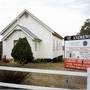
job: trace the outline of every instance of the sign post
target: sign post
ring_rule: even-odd
[[[76,36],[67,36],[64,38],[65,42],[65,51],[64,66],[66,68],[74,69],[87,70],[85,69],[90,68],[90,35],[81,35],[83,36],[79,35],[74,35]]]

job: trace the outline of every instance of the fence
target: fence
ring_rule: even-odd
[[[50,74],[59,75],[67,75],[78,76],[87,77],[87,90],[90,90],[90,83],[89,85],[90,81],[90,69],[87,70],[87,72],[80,72],[66,71],[52,70],[37,69],[24,68],[14,67],[0,66],[0,70],[14,71],[21,72],[25,72],[38,73]],[[57,88],[46,87],[38,86],[26,85],[16,84],[8,83],[0,82],[0,86],[2,86],[14,88],[27,89],[31,90],[29,89],[34,90],[69,90],[71,89]]]

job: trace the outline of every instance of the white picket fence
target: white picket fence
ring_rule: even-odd
[[[55,70],[51,70],[37,69],[24,68],[14,67],[0,66],[0,70],[14,71],[23,72],[37,73],[51,74],[58,75],[67,75],[78,76],[87,77],[87,90],[90,90],[90,69],[87,70],[87,72],[80,72],[66,71]],[[45,87],[39,86],[25,85],[18,84],[8,83],[0,82],[0,86],[2,86],[14,88],[26,89],[33,90],[72,90],[70,89],[59,88]]]

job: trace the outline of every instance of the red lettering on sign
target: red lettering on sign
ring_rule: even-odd
[[[64,61],[64,67],[67,68],[74,69],[87,70],[87,68],[90,68],[90,60],[88,59],[89,60],[83,59],[75,59],[65,58]]]

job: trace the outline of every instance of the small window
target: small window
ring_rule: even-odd
[[[18,41],[19,40],[14,40],[14,45],[16,45]]]
[[[37,51],[37,42],[35,42],[35,51]]]
[[[53,51],[55,51],[55,40],[53,38]]]
[[[57,39],[56,45],[56,49],[58,52],[58,41]]]
[[[60,44],[58,40],[58,52],[60,49]]]
[[[58,47],[59,45],[58,49],[61,50],[61,43],[59,41],[59,44]]]

